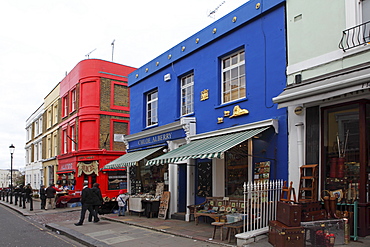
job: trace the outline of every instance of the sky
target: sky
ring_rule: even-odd
[[[0,0],[0,117],[0,169],[10,169],[11,161],[9,147],[12,143],[15,147],[13,163],[13,169],[21,169],[25,167],[26,120],[41,106],[45,97],[80,61],[89,58],[96,58],[138,68],[243,4],[249,0],[138,0],[134,1],[124,0],[8,0]],[[114,40],[114,47],[111,45]],[[210,15],[212,11],[216,12]]]

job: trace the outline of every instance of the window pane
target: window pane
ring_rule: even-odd
[[[229,56],[222,60],[223,65],[222,74],[222,81],[223,85],[222,86],[223,90],[222,93],[224,94],[222,98],[224,103],[242,98],[246,96],[245,67],[245,51],[240,51]],[[231,89],[234,91],[230,94]]]

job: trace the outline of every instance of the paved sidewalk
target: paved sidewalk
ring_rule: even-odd
[[[141,234],[149,234],[153,231],[159,232],[164,234],[163,241],[166,241],[166,237],[172,236],[178,236],[204,243],[205,244],[196,246],[212,246],[216,245],[223,246],[235,246],[237,241],[233,238],[231,243],[224,241],[220,241],[219,236],[219,229],[216,234],[216,239],[211,239],[214,227],[207,223],[200,222],[197,226],[194,221],[190,222],[178,220],[140,217],[137,215],[128,215],[119,217],[115,214],[108,214],[100,216],[101,221],[97,223],[93,223],[85,221],[83,226],[78,227],[73,224],[79,220],[80,207],[72,208],[57,208],[53,210],[40,210],[40,202],[38,199],[34,200],[34,211],[29,211],[29,204],[26,204],[26,209],[21,208],[12,204],[12,205],[1,199],[0,203],[15,210],[24,215],[45,224],[48,228],[66,235],[89,246],[121,246],[117,243],[128,239],[131,235],[126,232],[120,231],[120,225],[125,224],[132,226],[138,227],[138,236]],[[358,242],[351,241],[349,246],[370,246],[370,236],[364,238],[360,238]],[[267,237],[247,245],[251,247],[270,246]],[[107,236],[112,236],[108,240]],[[188,246],[183,244],[178,246]]]

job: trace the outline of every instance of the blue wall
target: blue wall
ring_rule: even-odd
[[[279,150],[268,150],[267,156],[276,157],[279,168],[275,171],[278,178],[287,178],[287,120],[286,109],[277,109],[277,105],[271,100],[282,92],[286,84],[285,68],[286,64],[285,6],[282,0],[256,1],[252,0],[183,42],[167,51],[160,56],[129,75],[130,95],[130,135],[145,130],[145,93],[158,88],[158,127],[180,120],[180,78],[189,73],[194,72],[194,114],[188,115],[196,118],[197,126],[197,134],[201,133],[259,121],[273,118],[279,120],[279,132],[274,143]],[[245,57],[247,98],[221,105],[221,58],[242,48],[245,49]],[[242,109],[246,109],[251,113],[239,117],[231,118],[224,117],[224,123],[218,124],[217,117],[223,117],[225,111],[232,112],[234,105],[239,105]],[[200,102],[201,91],[209,88],[209,99]],[[201,37],[200,42],[206,40],[199,48],[192,48],[197,45],[194,41],[197,37]],[[218,37],[210,37],[210,30],[217,27]],[[171,81],[165,82],[163,77],[167,74],[171,74]],[[261,9],[256,13],[255,3],[261,2]],[[237,17],[237,25],[231,21],[233,16]],[[184,45],[187,53],[181,54],[181,49]],[[264,8],[264,2],[268,2],[269,6]],[[170,53],[172,58],[168,59]]]

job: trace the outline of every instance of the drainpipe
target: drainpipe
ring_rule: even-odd
[[[301,122],[297,123],[295,125],[297,128],[297,139],[298,163],[299,167],[301,167],[304,163],[304,151],[303,138],[304,124]]]

